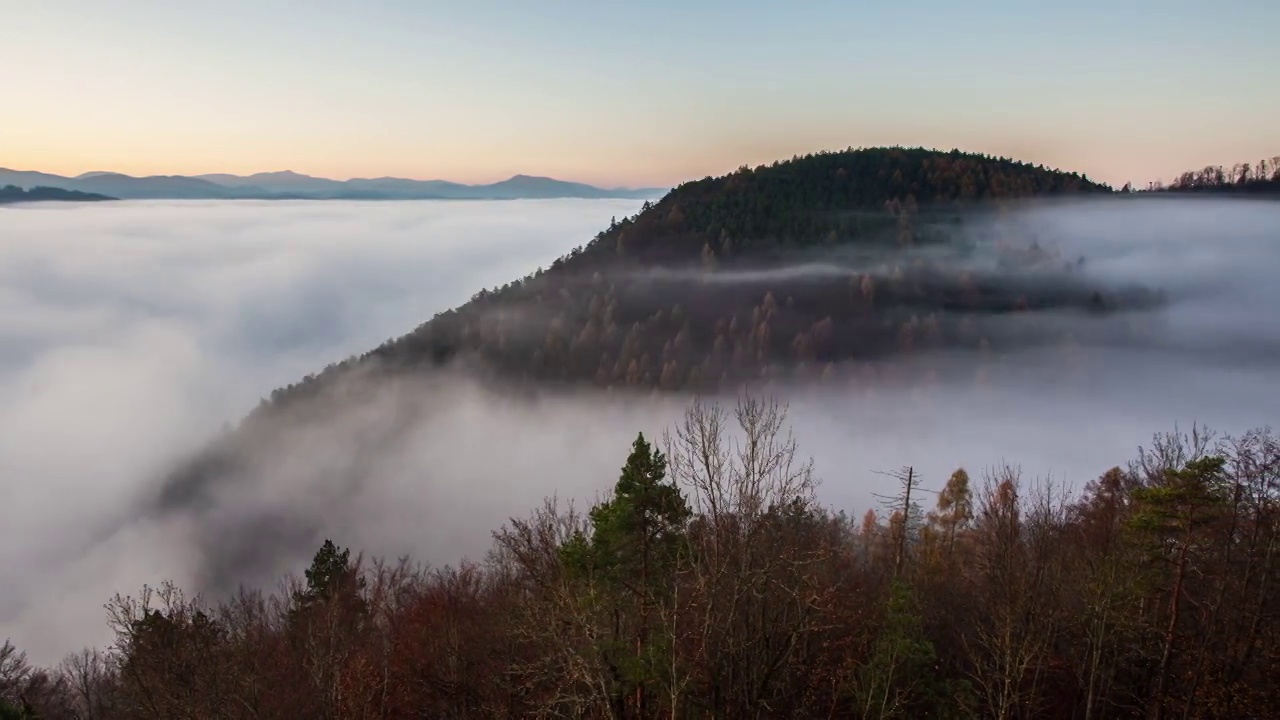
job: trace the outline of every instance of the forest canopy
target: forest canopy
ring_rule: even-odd
[[[663,439],[636,436],[630,448],[618,448],[621,469],[612,490],[585,511],[553,500],[497,530],[485,560],[433,568],[368,559],[326,539],[307,568],[274,591],[245,588],[228,599],[192,597],[170,584],[109,600],[106,613],[116,641],[108,648],[73,654],[56,668],[36,669],[8,642],[0,650],[0,718],[585,717],[1010,718],[1271,717],[1280,700],[1274,677],[1280,669],[1280,607],[1274,585],[1280,486],[1280,440],[1267,430],[1220,438],[1204,430],[1157,435],[1151,445],[1073,494],[1055,482],[1025,478],[1010,465],[923,479],[910,467],[894,473],[899,490],[863,514],[818,503],[818,479],[789,431],[785,406],[745,397],[733,408],[697,401]]]

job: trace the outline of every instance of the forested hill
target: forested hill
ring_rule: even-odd
[[[1111,192],[1110,188],[1073,173],[1065,173],[1006,159],[952,151],[947,153],[924,149],[876,148],[814,154],[751,169],[745,166],[729,175],[684,183],[646,210],[601,234],[588,248],[603,254],[621,247],[620,255],[632,261],[655,262],[698,258],[706,246],[718,255],[730,255],[755,248],[839,243],[864,235],[896,208],[957,208],[992,200],[1092,192]]]
[[[1078,258],[1057,258],[1032,242],[976,247],[956,241],[965,217],[1006,199],[1112,192],[1080,175],[982,155],[901,148],[880,148],[816,154],[683,184],[633,217],[622,219],[551,265],[505,286],[478,292],[471,301],[364,355],[327,368],[319,379],[374,360],[382,367],[414,371],[453,360],[503,380],[576,383],[615,388],[715,390],[729,383],[776,377],[828,377],[852,366],[845,362],[958,347],[984,350],[1001,343],[1057,341],[1029,325],[1012,337],[997,337],[983,321],[1010,313],[1050,309],[1108,312],[1128,303],[1152,303],[1154,297],[1086,286],[1071,271]],[[310,376],[303,383],[273,392],[272,402],[307,394],[323,386]]]

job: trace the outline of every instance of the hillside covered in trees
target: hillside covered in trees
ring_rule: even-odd
[[[898,495],[858,517],[819,505],[812,469],[789,434],[783,407],[745,398],[734,410],[696,403],[662,446],[637,436],[612,491],[584,514],[553,501],[498,530],[486,560],[436,568],[364,559],[326,540],[305,573],[273,591],[246,589],[222,602],[189,596],[170,584],[106,604],[114,645],[69,656],[58,668],[33,669],[15,646],[0,645],[0,718],[605,718],[1273,718],[1280,703],[1280,604],[1275,586],[1280,500],[1280,441],[1267,430],[1216,439],[1203,431],[1159,436],[1130,463],[1110,470],[1073,495],[1051,481],[1030,482],[1006,465],[977,476],[958,468],[949,478],[921,477],[904,467]]]
[[[1019,349],[1046,348],[1043,372],[1069,379],[1084,376],[1079,339],[1071,331],[1081,323],[1119,334],[1111,343],[1145,331],[1141,322],[1093,323],[1164,303],[1162,293],[1147,288],[1100,286],[1086,278],[1080,258],[1061,258],[1015,226],[998,225],[1009,204],[1111,193],[1082,177],[991,157],[913,149],[885,148],[818,154],[683,185],[631,217],[614,222],[590,242],[514,283],[477,293],[468,304],[439,314],[407,335],[272,393],[245,420],[168,473],[155,499],[155,513],[198,511],[228,487],[251,488],[295,470],[283,461],[314,443],[359,449],[309,476],[342,487],[377,481],[377,459],[398,457],[419,422],[442,418],[451,388],[474,382],[505,398],[602,392],[620,402],[632,393],[733,393],[791,384],[827,386],[855,397],[903,386],[922,389],[957,383],[986,387],[1002,363]],[[248,534],[230,534],[205,570],[218,586],[268,558]],[[260,521],[274,537],[307,537],[320,530],[311,517],[280,512]],[[243,518],[216,520],[234,527]]]
[[[623,218],[551,265],[504,286],[478,292],[469,303],[438,315],[412,332],[273,395],[273,403],[315,392],[329,379],[356,366],[412,371],[450,361],[502,381],[572,384],[611,388],[711,391],[769,379],[826,377],[856,371],[859,362],[946,349],[984,350],[1063,341],[1060,333],[1022,322],[1012,336],[991,321],[1012,314],[1045,310],[1101,314],[1158,304],[1160,295],[1142,288],[1099,288],[1072,272],[1084,259],[1057,257],[1028,237],[967,238],[967,223],[999,212],[1003,205],[1029,199],[1110,193],[1110,189],[1079,176],[994,157],[919,149],[879,148],[817,154],[684,184],[630,218]]]

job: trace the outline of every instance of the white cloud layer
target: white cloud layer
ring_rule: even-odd
[[[465,301],[475,290],[513,280],[589,239],[612,218],[637,211],[639,201],[361,202],[130,202],[88,205],[46,204],[0,208],[0,576],[0,638],[9,635],[43,661],[81,642],[103,641],[101,604],[116,590],[129,592],[166,577],[183,579],[191,564],[183,542],[161,527],[119,524],[153,488],[150,480],[229,421],[235,421],[271,389],[409,330],[436,312]]]

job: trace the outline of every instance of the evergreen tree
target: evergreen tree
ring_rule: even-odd
[[[564,547],[564,556],[569,565],[580,571],[594,571],[614,582],[639,582],[637,590],[647,589],[650,576],[671,568],[683,537],[683,527],[691,512],[679,488],[666,479],[666,457],[649,444],[641,432],[636,439],[610,500],[596,506],[590,511],[591,539],[579,536]]]
[[[307,583],[307,595],[312,598],[329,598],[351,571],[349,549],[339,550],[331,540],[326,539],[314,557],[311,565],[304,573]]]
[[[1151,716],[1157,720],[1164,716],[1171,670],[1180,641],[1179,628],[1187,575],[1195,568],[1196,554],[1204,531],[1223,513],[1227,492],[1227,482],[1224,476],[1225,459],[1218,456],[1209,456],[1190,461],[1181,468],[1167,470],[1161,483],[1133,491],[1139,508],[1130,522],[1131,527],[1149,538],[1162,567],[1169,567],[1167,618],[1151,701]]]
[[[893,579],[889,589],[889,595],[877,637],[867,660],[858,673],[858,694],[863,718],[919,717],[959,717],[961,704],[970,691],[964,682],[949,683],[938,672],[938,658],[933,644],[928,638],[912,590],[900,579]]]
[[[561,556],[572,573],[601,582],[605,595],[596,599],[602,610],[613,616],[613,634],[597,648],[618,679],[613,694],[616,714],[626,715],[629,697],[636,716],[644,716],[649,684],[660,672],[654,656],[657,649],[650,644],[651,608],[666,595],[664,588],[673,578],[675,564],[685,540],[684,527],[692,512],[678,487],[666,478],[667,462],[665,456],[646,441],[642,433],[637,436],[610,500],[598,505],[590,511],[590,538],[578,534],[561,548]],[[635,627],[628,633],[621,620],[624,615],[635,618]]]

